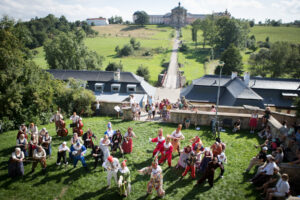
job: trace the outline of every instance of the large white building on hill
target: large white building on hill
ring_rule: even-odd
[[[179,5],[170,11],[172,12],[164,15],[149,15],[149,24],[155,24],[170,25],[176,27],[180,27],[193,23],[195,20],[200,19],[204,19],[209,15],[207,14],[194,14],[188,13],[186,9],[179,4]],[[222,12],[212,13],[212,15],[217,16],[230,16],[230,13],[226,11]],[[137,17],[134,12],[133,17],[133,21],[134,23],[137,18]]]

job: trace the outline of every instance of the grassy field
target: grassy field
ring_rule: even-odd
[[[53,137],[53,154],[52,158],[47,160],[47,171],[46,175],[42,175],[40,164],[34,173],[30,175],[31,164],[25,165],[25,177],[17,179],[9,179],[7,173],[7,161],[14,148],[17,131],[11,131],[0,134],[0,139],[1,143],[0,150],[0,191],[1,195],[0,199],[20,199],[24,200],[41,199],[108,199],[121,199],[118,195],[116,184],[112,181],[112,189],[106,190],[106,174],[101,167],[93,169],[93,160],[91,157],[89,148],[86,158],[87,163],[89,167],[89,172],[86,172],[81,166],[80,162],[76,169],[70,164],[67,166],[55,166],[58,145],[64,141],[68,141],[69,146],[70,136],[62,139],[54,135],[55,131],[54,124],[50,124],[45,126]],[[179,180],[182,171],[174,168],[168,169],[166,162],[163,166],[164,173],[164,188],[167,195],[162,199],[184,199],[188,200],[195,199],[224,199],[229,200],[254,199],[258,198],[258,194],[254,189],[247,181],[252,175],[244,175],[243,172],[252,157],[258,152],[253,146],[259,142],[257,138],[247,132],[235,133],[228,132],[221,132],[221,139],[227,144],[226,151],[228,162],[225,166],[225,173],[223,179],[217,179],[219,172],[218,168],[215,177],[216,181],[214,187],[210,188],[207,182],[200,186],[196,186],[196,181],[191,179],[189,175],[182,180]],[[106,117],[84,118],[84,131],[89,126],[97,136],[97,145],[104,132],[107,122],[111,121],[114,129],[119,129],[124,134],[128,126],[132,127],[138,138],[134,139],[134,144],[133,153],[125,156],[128,161],[128,166],[131,171],[132,189],[132,193],[128,199],[156,199],[155,191],[153,191],[153,195],[145,198],[146,190],[146,185],[150,176],[141,176],[136,171],[151,164],[152,151],[156,145],[148,142],[148,137],[156,137],[158,128],[162,127],[164,131],[164,135],[169,134],[177,127],[173,124],[164,124],[134,121],[135,122],[123,122],[117,119]],[[189,144],[189,140],[196,135],[199,135],[205,146],[209,146],[214,142],[209,127],[201,127],[201,131],[197,131],[192,128],[183,131],[186,138],[182,143],[182,146]],[[178,160],[177,154],[173,159],[172,166],[175,166]],[[122,161],[118,153],[115,155]],[[201,175],[197,175],[197,180],[200,176]],[[39,126],[40,129],[44,126]]]
[[[250,35],[254,34],[256,38],[256,41],[265,41],[266,37],[269,37],[271,43],[278,41],[285,41],[293,43],[300,43],[300,28],[294,27],[286,27],[280,26],[282,27],[263,26],[254,26],[254,27],[249,30],[251,30]]]
[[[141,65],[148,67],[150,72],[150,82],[155,85],[158,75],[162,72],[163,68],[161,65],[162,59],[168,60],[170,56],[170,51],[166,51],[165,53],[157,54],[150,56],[135,55],[127,57],[121,57],[123,58],[116,57],[115,48],[118,44],[120,48],[124,45],[129,43],[131,37],[135,37],[141,44],[141,48],[148,50],[161,47],[170,50],[172,45],[171,38],[172,34],[174,30],[170,27],[162,27],[154,25],[148,25],[144,27],[131,26],[123,25],[111,25],[102,27],[98,26],[93,28],[99,32],[98,36],[94,38],[86,38],[85,43],[89,50],[95,51],[100,55],[104,57],[105,59],[103,63],[103,71],[109,63],[112,62],[122,63],[124,71],[136,72],[137,68]],[[49,68],[44,58],[44,53],[42,47],[36,49],[39,53],[34,57],[34,61],[43,68]]]

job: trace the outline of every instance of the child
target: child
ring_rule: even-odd
[[[234,133],[240,130],[240,128],[241,122],[239,118],[234,124],[234,128],[233,128],[232,132],[234,132]]]

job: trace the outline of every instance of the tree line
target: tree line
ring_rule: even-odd
[[[83,115],[90,116],[92,112],[91,106],[95,99],[92,92],[81,87],[79,82],[75,80],[71,80],[67,83],[54,79],[52,75],[41,69],[34,63],[28,55],[30,51],[26,45],[26,38],[22,36],[23,29],[16,25],[15,21],[5,16],[0,20],[0,121],[2,129],[5,130],[16,128],[22,123],[28,123],[33,122],[39,124],[48,123],[50,117],[55,110],[61,108],[62,112],[70,114],[73,110]]]

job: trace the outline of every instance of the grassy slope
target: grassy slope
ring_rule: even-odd
[[[256,41],[265,41],[266,37],[269,37],[272,44],[272,42],[281,41],[285,41],[293,43],[300,43],[300,28],[294,27],[283,27],[261,26],[254,26],[251,30],[250,35],[254,34],[256,38]]]
[[[182,28],[182,39],[184,43],[188,45],[189,49],[187,52],[179,52],[178,57],[178,61],[184,65],[184,67],[179,69],[183,71],[184,71],[184,75],[186,76],[186,80],[189,82],[195,79],[199,78],[205,74],[204,65],[203,65],[205,57],[208,55],[208,51],[204,50],[205,51],[201,50],[203,46],[199,45],[197,47],[199,51],[195,51],[195,45],[193,41],[192,42],[191,30],[191,26],[187,26],[187,27]],[[202,42],[203,38],[202,37],[202,33],[199,29],[197,39],[198,37],[198,42]]]
[[[171,27],[159,27],[155,25],[148,25],[144,28],[130,28],[130,26],[122,25],[109,25],[111,26],[99,27],[95,27],[93,28],[99,32],[99,37],[85,39],[85,43],[87,47],[91,50],[96,51],[99,55],[104,56],[105,60],[103,63],[103,71],[109,62],[123,62],[124,71],[136,72],[137,68],[142,64],[145,66],[149,67],[150,75],[150,82],[154,84],[157,80],[158,74],[160,74],[163,69],[161,66],[161,62],[164,58],[168,60],[170,56],[170,52],[163,54],[156,54],[153,56],[146,57],[142,56],[131,56],[127,57],[119,58],[115,56],[115,48],[118,44],[121,47],[126,44],[128,44],[131,37],[135,37],[139,41],[141,42],[141,47],[149,49],[160,47],[171,49],[171,42],[170,35],[173,30]],[[47,64],[44,58],[44,53],[42,47],[38,48],[37,47],[38,53],[34,59],[37,64],[43,68],[48,68]]]
[[[87,174],[79,162],[75,169],[69,164],[67,167],[55,165],[57,150],[59,144],[64,140],[69,141],[71,136],[64,138],[59,138],[54,135],[54,124],[50,124],[45,126],[53,137],[53,157],[47,161],[48,167],[48,172],[45,176],[41,174],[41,168],[39,164],[35,173],[28,176],[31,168],[31,164],[25,165],[25,176],[23,179],[13,180],[7,177],[7,160],[14,148],[15,142],[15,138],[17,131],[11,131],[0,134],[0,140],[2,145],[0,147],[0,187],[1,199],[86,199],[120,199],[117,192],[116,184],[112,180],[113,188],[109,190],[105,190],[106,182],[106,173],[100,167],[95,170],[91,169]],[[222,133],[221,138],[227,145],[226,153],[228,158],[228,163],[225,167],[225,174],[224,178],[217,181],[211,190],[207,183],[199,187],[194,187],[197,181],[191,181],[189,175],[180,181],[179,177],[182,171],[178,171],[173,168],[164,171],[164,188],[166,191],[166,195],[164,199],[231,199],[257,199],[257,194],[253,188],[246,181],[250,176],[243,176],[243,170],[247,167],[250,158],[258,152],[253,145],[258,143],[257,137],[245,132],[240,133]],[[160,124],[148,122],[124,122],[106,117],[99,117],[95,118],[84,119],[84,131],[89,127],[96,133],[98,138],[96,144],[103,135],[107,122],[112,121],[114,129],[120,129],[123,135],[128,126],[132,126],[138,138],[134,139],[134,149],[132,155],[125,155],[128,162],[128,166],[132,174],[132,193],[129,199],[145,199],[147,181],[149,180],[149,176],[142,176],[137,174],[137,170],[149,165],[151,162],[151,153],[156,145],[148,143],[148,137],[156,137],[158,127],[164,128],[164,134],[169,134],[175,129],[175,125],[167,124]],[[183,146],[189,144],[189,139],[198,134],[206,146],[210,146],[213,142],[209,128],[202,127],[201,131],[195,131],[194,129],[182,130],[186,138],[183,142]],[[93,166],[93,160],[90,155],[90,148],[86,157],[88,166]],[[175,166],[178,160],[178,156],[173,157],[172,165]],[[164,164],[162,169],[166,170],[167,164]],[[220,173],[218,168],[215,178]],[[155,195],[146,199],[153,199]]]

